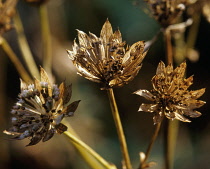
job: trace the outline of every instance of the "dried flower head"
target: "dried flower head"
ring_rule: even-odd
[[[17,3],[17,0],[6,0],[3,4],[0,0],[0,35],[9,30],[12,28],[11,23],[11,18],[14,16],[15,12],[15,7]]]
[[[188,91],[188,89],[193,83],[193,76],[192,76],[184,80],[184,76],[186,67],[186,62],[183,62],[180,66],[173,70],[173,66],[171,64],[166,67],[162,60],[157,67],[156,75],[152,79],[153,90],[150,92],[146,90],[139,90],[134,93],[141,96],[142,96],[148,100],[153,101],[153,104],[146,104],[144,103],[140,105],[139,111],[151,112],[154,115],[153,120],[155,124],[161,122],[165,114],[168,119],[176,119],[185,122],[189,122],[191,121],[184,116],[189,116],[193,118],[199,117],[201,114],[200,112],[193,110],[202,106],[206,103],[200,100],[196,100],[204,94],[205,88],[198,90],[192,91]]]
[[[20,140],[25,138],[29,138],[30,142],[27,146],[35,145],[42,140],[43,142],[47,141],[52,138],[55,133],[61,134],[68,129],[61,121],[64,117],[69,117],[73,115],[76,110],[80,100],[69,104],[68,103],[70,100],[72,92],[71,85],[67,86],[62,82],[59,87],[55,84],[52,84],[46,72],[41,67],[41,81],[35,79],[33,84],[28,85],[21,80],[21,92],[18,97],[19,97],[17,103],[13,107],[10,114],[13,114],[12,121],[12,127],[4,131],[4,133],[15,136],[14,139]]]
[[[185,9],[188,2],[188,0],[146,0],[146,1],[149,5],[151,9],[152,13],[152,14],[157,21],[164,27],[166,27],[174,23],[177,19],[182,13]]]
[[[91,33],[87,34],[83,32],[78,30],[78,34],[79,44],[77,44],[74,40],[73,51],[68,50],[69,57],[73,62],[73,64],[78,68],[78,74],[92,81],[104,84],[102,89],[106,89],[112,87],[118,87],[122,86],[132,80],[137,74],[141,67],[141,63],[145,56],[147,52],[145,50],[145,42],[141,41],[135,43],[130,47],[125,47],[126,43],[122,41],[122,37],[120,31],[118,30],[113,33],[112,27],[108,19],[103,26],[99,37]]]

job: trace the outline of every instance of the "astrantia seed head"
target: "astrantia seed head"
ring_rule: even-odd
[[[0,4],[0,35],[7,31],[9,31],[12,27],[11,22],[11,18],[14,16],[15,12],[15,7],[17,3],[17,0],[7,0],[2,3],[1,1]]]
[[[188,4],[188,0],[146,0],[151,10],[152,14],[157,21],[164,27],[166,27],[172,24],[174,24],[179,16],[180,16],[185,9],[187,4]]]
[[[55,133],[61,134],[68,129],[64,124],[60,123],[64,117],[68,117],[73,116],[74,112],[75,112],[80,101],[76,101],[70,104],[67,104],[70,100],[72,92],[71,85],[67,86],[63,82],[58,86],[50,81],[47,74],[44,69],[41,68],[41,81],[35,79],[33,83],[28,85],[21,80],[21,92],[18,97],[18,100],[11,110],[11,114],[13,115],[12,120],[12,127],[4,131],[4,133],[15,136],[14,139],[20,140],[25,138],[29,138],[30,142],[27,146],[35,145],[42,140],[43,142],[47,141],[52,138]]]
[[[122,41],[122,37],[120,31],[118,30],[113,33],[112,27],[108,19],[103,26],[99,37],[91,33],[87,34],[83,32],[78,30],[78,35],[79,45],[74,40],[74,43],[72,51],[68,50],[69,57],[78,70],[78,74],[94,82],[100,83],[103,85],[102,89],[105,89],[113,87],[118,87],[122,86],[132,80],[137,74],[141,67],[142,60],[143,60],[147,52],[145,50],[145,42],[141,41],[135,43],[130,47],[126,46],[126,43]]]
[[[193,76],[186,79],[184,77],[186,66],[186,62],[183,62],[180,66],[173,70],[173,66],[169,64],[166,68],[164,63],[160,62],[157,69],[156,74],[152,79],[153,90],[149,91],[145,90],[139,90],[134,93],[139,95],[153,102],[152,104],[146,104],[144,103],[140,105],[139,111],[143,111],[153,113],[153,120],[155,124],[161,122],[164,116],[171,120],[176,119],[185,122],[189,122],[191,121],[185,117],[188,116],[194,118],[198,117],[202,114],[194,109],[204,106],[205,102],[201,100],[196,100],[204,94],[205,90],[204,88],[199,90],[189,91],[188,89],[193,83]]]

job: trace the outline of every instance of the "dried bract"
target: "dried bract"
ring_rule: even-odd
[[[52,84],[46,72],[41,67],[41,81],[35,79],[33,84],[28,85],[21,80],[21,92],[18,97],[19,97],[17,103],[13,107],[10,114],[13,114],[12,121],[12,127],[4,131],[4,133],[15,136],[14,139],[20,140],[26,138],[30,138],[30,142],[27,146],[35,145],[42,140],[43,142],[47,141],[52,138],[55,133],[61,134],[68,129],[61,121],[64,117],[68,117],[73,116],[74,112],[75,112],[80,101],[76,101],[70,104],[67,103],[70,101],[72,90],[71,85],[67,86],[62,82],[59,87],[55,84]]]
[[[166,68],[164,63],[160,62],[157,69],[156,74],[152,79],[153,90],[149,91],[145,90],[139,90],[134,93],[154,102],[152,104],[148,104],[142,103],[138,111],[143,111],[153,113],[154,117],[153,118],[154,123],[160,123],[165,115],[167,118],[172,120],[175,119],[185,122],[189,122],[191,121],[184,116],[188,116],[194,118],[198,117],[202,114],[194,109],[204,106],[205,102],[200,100],[196,100],[204,94],[205,88],[198,90],[192,91],[188,91],[188,89],[193,83],[193,76],[192,76],[184,80],[184,76],[186,68],[186,62],[183,62],[180,66],[173,70],[173,66],[169,64]]]
[[[15,7],[17,3],[17,0],[6,0],[3,4],[0,0],[0,35],[1,35],[5,32],[11,29],[12,28],[11,23],[11,18],[14,16],[15,12]]]
[[[122,41],[122,37],[120,31],[118,30],[113,33],[112,27],[108,19],[103,26],[101,31],[100,38],[91,33],[87,34],[83,32],[78,30],[78,35],[79,45],[74,40],[74,43],[72,51],[68,50],[69,57],[78,70],[78,74],[92,81],[103,84],[102,89],[106,89],[112,87],[118,87],[122,86],[132,80],[137,74],[141,67],[141,63],[145,56],[147,52],[145,50],[145,42],[141,41],[135,43],[130,47],[125,47],[126,43]]]
[[[164,27],[166,27],[170,25],[175,23],[177,19],[182,13],[185,9],[187,4],[189,3],[188,0],[146,0],[147,4],[148,3],[151,10],[152,14],[157,21]]]

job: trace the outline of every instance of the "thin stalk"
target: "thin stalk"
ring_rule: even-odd
[[[73,141],[73,144],[78,146],[80,147],[88,153],[98,161],[103,167],[100,168],[92,166],[92,168],[97,169],[115,169],[117,168],[113,165],[109,163],[105,160],[91,148],[75,136],[69,132],[67,131],[63,133],[71,140],[72,143]]]
[[[18,13],[17,13],[14,18],[16,30],[17,31],[19,47],[20,47],[22,55],[23,55],[23,58],[30,73],[33,77],[39,78],[40,74],[35,62],[32,54],[28,43],[24,32],[23,26],[21,20],[21,19]]]
[[[166,28],[164,32],[165,43],[166,49],[166,56],[167,64],[173,64],[173,50],[171,40],[171,33],[170,29],[168,29]]]
[[[119,114],[115,98],[114,93],[112,88],[108,89],[107,91],[110,103],[110,108],[111,106],[112,113],[114,120],[118,135],[120,143],[121,150],[122,154],[126,169],[130,169],[132,168],[129,155],[127,147],[127,145],[123,129]]]
[[[27,72],[18,58],[6,40],[2,37],[0,37],[0,44],[2,48],[10,59],[12,63],[13,63],[19,74],[22,79],[26,82],[30,82],[31,80],[31,78]]]
[[[201,14],[200,13],[196,13],[196,11],[193,15],[193,23],[189,30],[189,32],[187,38],[187,47],[190,48],[194,48],[195,46],[195,44],[197,37],[199,29],[201,17]]]
[[[51,35],[50,30],[49,19],[47,10],[47,6],[44,4],[39,6],[40,19],[41,25],[42,38],[43,48],[43,66],[46,71],[50,74],[51,74],[52,64],[52,57],[51,40]]]
[[[167,119],[166,118],[165,125],[164,138],[165,142],[164,147],[165,145],[165,169],[172,169],[173,164],[173,159],[172,159],[174,151],[175,143],[177,142],[171,142],[171,139],[169,138],[173,138],[173,136],[175,133],[171,127],[170,127],[172,122]],[[168,66],[170,64],[174,65],[173,64],[173,50],[171,40],[171,30],[166,28],[164,32],[165,43],[166,49],[166,58]]]
[[[141,164],[139,168],[139,169],[143,169],[144,168],[144,164],[146,164],[146,162],[152,149],[152,148],[157,137],[160,129],[161,123],[157,123],[159,124],[156,124],[155,130],[153,135],[150,141],[150,144],[149,144],[145,154],[145,158],[143,162]]]

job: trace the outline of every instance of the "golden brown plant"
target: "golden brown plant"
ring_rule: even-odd
[[[14,16],[15,12],[15,7],[17,3],[17,0],[6,0],[3,4],[0,0],[0,35],[1,35],[5,32],[11,29],[12,28],[11,23],[11,18]]]
[[[183,62],[180,66],[173,70],[173,66],[171,64],[166,67],[165,68],[165,64],[161,61],[157,68],[156,75],[152,79],[153,90],[150,92],[146,90],[139,90],[134,93],[141,96],[142,96],[148,100],[153,101],[153,104],[148,104],[142,103],[138,111],[143,111],[153,113],[154,117],[153,118],[154,124],[161,122],[165,115],[168,119],[176,119],[185,122],[189,122],[191,121],[184,116],[189,116],[195,118],[200,116],[201,114],[200,112],[193,110],[202,106],[206,103],[200,100],[195,100],[201,96],[205,93],[205,88],[198,90],[192,91],[188,91],[188,89],[193,83],[193,76],[188,77],[190,78],[184,79],[184,77],[186,66],[186,62]]]
[[[137,74],[141,67],[141,63],[145,56],[147,52],[145,50],[145,42],[141,41],[135,43],[130,47],[126,46],[125,48],[126,43],[122,41],[121,32],[118,30],[113,33],[112,27],[108,19],[103,26],[101,31],[100,38],[91,33],[87,34],[83,32],[78,30],[78,34],[79,44],[77,44],[74,40],[73,51],[68,50],[69,57],[78,70],[78,74],[92,81],[103,84],[102,89],[106,89],[112,87],[118,87],[122,86],[132,80]]]
[[[152,12],[152,14],[157,21],[164,27],[166,27],[170,25],[175,23],[177,19],[182,14],[186,7],[186,6],[189,2],[188,1],[190,0],[146,0]]]
[[[51,82],[47,74],[43,68],[41,68],[41,82],[37,79],[34,80],[34,83],[29,85],[21,80],[21,92],[18,99],[17,103],[13,107],[10,114],[13,114],[12,121],[12,127],[3,132],[10,135],[15,135],[14,139],[20,140],[26,138],[30,138],[30,142],[27,146],[35,145],[42,140],[43,142],[47,141],[52,138],[55,133],[61,134],[68,129],[61,121],[64,117],[68,117],[73,116],[74,112],[75,112],[80,101],[76,101],[70,104],[67,104],[70,100],[72,92],[71,85],[67,86],[62,82],[59,87]]]

